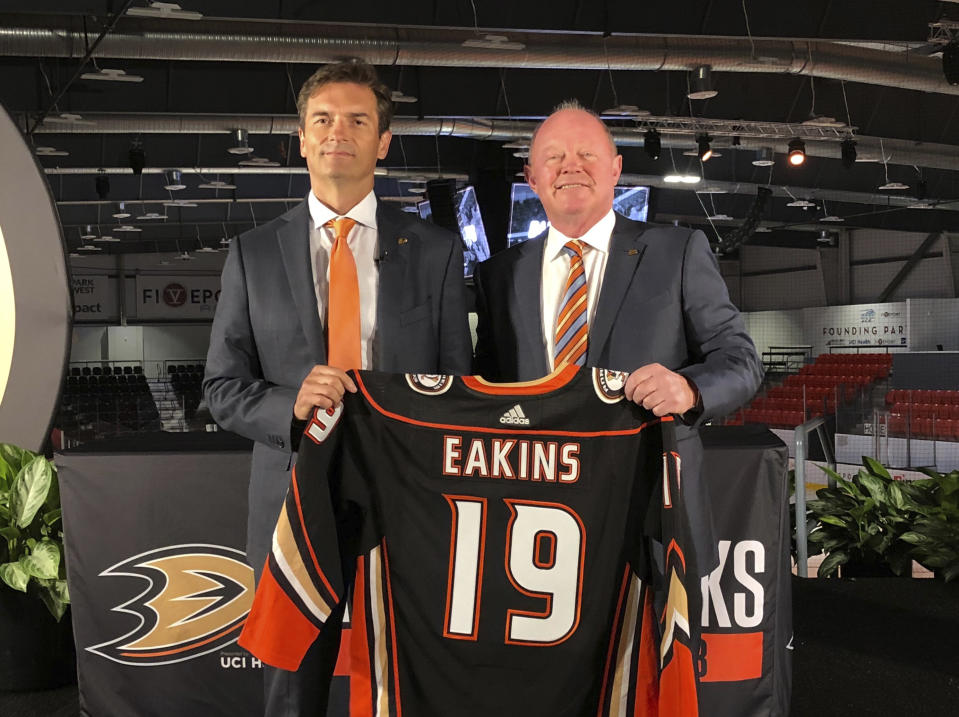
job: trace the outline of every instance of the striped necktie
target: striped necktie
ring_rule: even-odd
[[[564,245],[563,250],[570,258],[569,272],[556,321],[554,347],[554,368],[559,368],[562,364],[571,363],[582,366],[586,358],[588,329],[587,322],[587,293],[586,278],[583,261],[583,246],[578,240],[571,240]]]
[[[333,231],[334,237],[329,260],[329,281],[327,315],[328,353],[328,364],[345,370],[361,368],[361,342],[359,289],[355,259],[347,241],[348,235],[357,222],[351,218],[342,217],[331,220],[325,225]]]

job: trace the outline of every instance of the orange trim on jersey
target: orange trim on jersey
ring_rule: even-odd
[[[417,420],[385,409],[371,396],[358,373],[355,380],[370,406],[386,417],[405,423],[430,428],[464,432],[518,435],[543,435],[577,437],[623,436],[637,435],[645,429],[661,421],[671,420],[664,416],[644,423],[636,427],[621,430],[599,431],[592,432],[584,431],[543,430],[507,428],[447,424]],[[499,386],[515,386],[519,384],[489,384]],[[574,365],[570,365],[566,368],[579,368]]]
[[[479,376],[462,376],[461,378],[465,386],[475,391],[489,395],[534,395],[547,393],[567,384],[575,375],[579,367],[571,363],[560,367],[543,377],[532,381],[507,383],[495,383],[487,381]]]
[[[392,648],[395,703],[396,711],[396,717],[402,717],[399,679],[398,668],[398,660],[396,640],[396,626],[393,606],[392,589],[391,585],[388,553],[385,538],[381,542],[382,547],[383,571],[385,577],[386,589],[386,601],[390,617],[389,629]]]
[[[242,621],[226,629],[201,641],[193,642],[181,647],[163,651],[149,652],[139,652],[119,653],[124,657],[156,657],[176,654],[191,650],[214,641],[221,637],[242,627],[245,621]]]
[[[351,623],[350,653],[348,666],[350,679],[349,714],[353,717],[372,717],[374,712],[371,665],[367,628],[366,569],[366,561],[364,556],[358,556],[356,566],[356,572],[353,587],[353,603],[350,617]]]
[[[674,640],[672,659],[666,664],[660,677],[659,714],[674,717],[695,717],[699,715],[695,675],[691,651],[685,644]]]
[[[341,599],[333,588],[320,567],[312,545],[309,539],[301,504],[298,488],[298,484],[295,465],[291,474],[291,485],[303,539],[306,544],[314,566],[325,587],[338,604]]]
[[[597,717],[601,717],[605,714],[607,687],[610,675],[613,670],[613,656],[615,646],[620,629],[619,624],[622,606],[627,587],[630,581],[630,566],[627,564],[624,574],[620,589],[614,614],[614,621],[610,631],[610,639],[600,695],[599,708],[597,712]]]
[[[264,567],[245,626],[238,640],[238,644],[269,665],[291,671],[297,670],[306,652],[320,632],[302,613],[276,581],[267,563]]]
[[[684,572],[686,569],[685,558],[682,550],[677,543],[675,539],[671,539],[666,551],[666,559],[668,563],[669,556],[671,552],[675,552],[678,556],[681,562]]]
[[[642,716],[653,716],[658,714],[657,707],[659,700],[659,690],[657,649],[654,637],[656,633],[656,627],[653,614],[653,599],[652,592],[647,589],[642,610],[640,637],[636,664],[634,713],[637,717]]]
[[[763,632],[757,632],[732,634],[702,633],[702,639],[706,644],[707,666],[706,673],[700,680],[704,682],[725,682],[757,679],[762,676],[763,648]]]

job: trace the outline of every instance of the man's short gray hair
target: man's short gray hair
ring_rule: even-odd
[[[618,153],[618,151],[611,133],[608,127],[597,113],[592,110],[585,107],[576,98],[570,98],[561,102],[553,108],[549,115],[538,123],[531,136],[530,143],[530,153],[532,150],[533,144],[538,133],[541,128],[546,121],[555,114],[564,110],[576,110],[584,112],[595,118],[603,128],[608,138],[613,151],[614,155]]]

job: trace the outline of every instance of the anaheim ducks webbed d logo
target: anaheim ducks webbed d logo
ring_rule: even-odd
[[[134,665],[156,665],[185,661],[220,649],[236,641],[252,604],[255,586],[253,571],[243,560],[243,551],[217,545],[192,544],[163,547],[131,557],[103,571],[101,577],[130,576],[148,581],[146,589],[111,610],[137,615],[139,623],[133,630],[118,638],[85,649],[117,662]]]

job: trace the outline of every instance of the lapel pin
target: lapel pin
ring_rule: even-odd
[[[398,245],[403,245],[407,243],[408,239],[405,237],[400,237],[396,240]]]
[[[626,252],[628,256],[633,256],[639,253],[637,249],[630,249]]]

